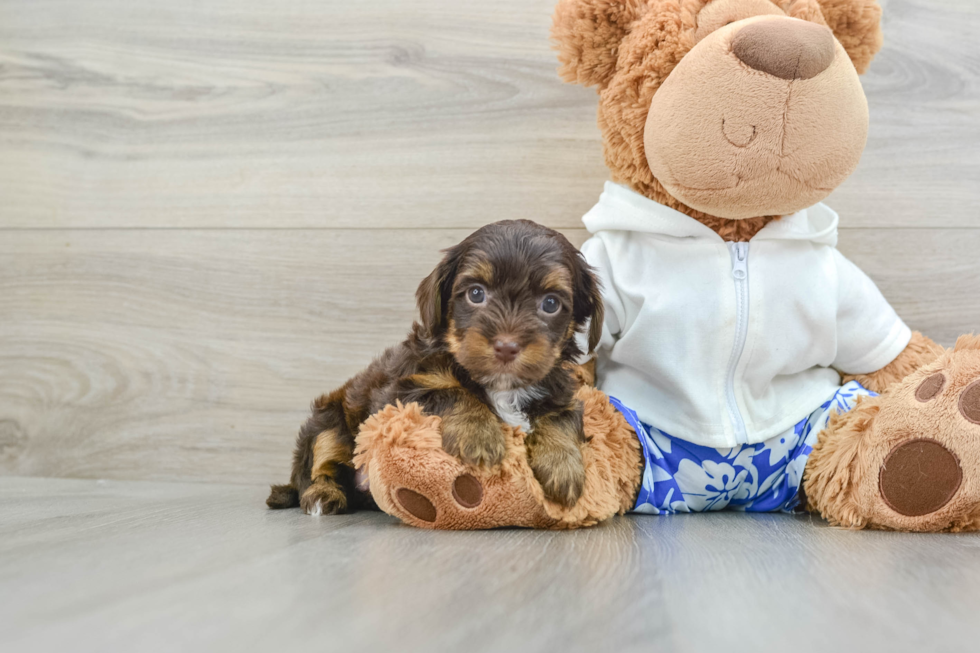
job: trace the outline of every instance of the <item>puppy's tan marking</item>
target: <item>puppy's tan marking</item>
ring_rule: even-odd
[[[569,271],[562,267],[551,270],[544,278],[542,282],[543,288],[548,291],[572,294],[572,290],[571,277]]]
[[[471,329],[466,332],[461,342],[454,336],[448,347],[463,366],[469,370],[476,378],[492,375],[496,370],[497,366],[493,347],[489,340],[475,329]]]
[[[454,355],[458,354],[461,348],[461,344],[455,334],[456,330],[456,325],[454,320],[451,317],[448,322],[448,328],[445,335],[445,340],[447,348]]]
[[[525,347],[517,359],[517,374],[531,376],[541,371],[550,369],[555,363],[560,354],[560,350],[551,346],[545,339],[536,339]]]
[[[459,382],[449,369],[444,369],[429,373],[412,375],[409,379],[418,386],[422,388],[447,390],[461,387]]]
[[[353,453],[352,447],[340,439],[336,430],[332,429],[321,432],[317,437],[313,450],[313,464],[310,476],[314,479],[322,477],[334,477],[340,465],[345,464],[349,466]]]
[[[489,286],[493,285],[494,279],[494,269],[490,262],[486,260],[479,260],[474,262],[459,274],[460,278],[471,278]],[[477,253],[486,256],[481,251]]]
[[[574,322],[570,322],[566,330],[564,338],[567,340],[574,337],[576,326]]]

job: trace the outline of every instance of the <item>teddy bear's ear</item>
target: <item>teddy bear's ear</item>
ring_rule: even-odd
[[[615,71],[619,45],[629,31],[631,24],[639,18],[646,9],[647,0],[559,0],[555,10],[551,35],[556,47],[561,65],[558,71],[565,81],[587,85],[605,86]]]
[[[850,57],[858,73],[864,74],[872,59],[882,46],[882,34],[880,25],[881,15],[881,8],[875,0],[817,0],[825,21]]]

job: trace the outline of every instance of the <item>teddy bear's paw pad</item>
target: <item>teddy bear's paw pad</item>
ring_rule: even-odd
[[[407,488],[400,488],[395,493],[395,497],[401,508],[414,517],[426,523],[433,523],[437,520],[438,511],[433,502],[421,493]],[[452,485],[451,494],[456,503],[462,508],[471,509],[478,507],[483,502],[484,494],[483,486],[477,478],[471,474],[467,473],[457,476]]]
[[[899,444],[888,453],[879,473],[879,491],[884,502],[897,513],[910,517],[923,516],[937,511],[949,503],[954,497],[962,482],[962,470],[954,454],[933,439],[916,439]],[[928,383],[932,376],[922,384]]]
[[[452,488],[452,495],[456,502],[464,508],[470,509],[478,507],[483,502],[483,486],[477,478],[470,474],[463,474],[455,479]]]
[[[929,401],[938,395],[944,388],[946,381],[945,376],[941,373],[937,373],[928,377],[920,383],[915,392],[915,396],[918,401],[924,403]]]
[[[975,424],[980,424],[980,379],[966,387],[960,396],[958,403],[958,407],[961,414],[969,421]]]
[[[430,523],[435,522],[437,514],[436,508],[431,501],[422,494],[406,488],[400,488],[395,493],[396,499],[404,510],[419,520]]]

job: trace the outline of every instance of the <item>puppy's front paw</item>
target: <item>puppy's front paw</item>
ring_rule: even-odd
[[[573,507],[582,494],[585,482],[585,471],[581,453],[577,447],[537,447],[531,449],[530,466],[547,499],[566,508]]]
[[[506,451],[506,447],[504,437],[500,429],[495,425],[491,428],[486,429],[474,437],[464,438],[460,444],[459,457],[464,463],[484,467],[495,467],[503,461]]]
[[[495,467],[503,461],[506,451],[506,442],[504,433],[495,419],[473,418],[458,416],[450,416],[445,419],[442,426],[443,448],[466,464],[484,467]]]
[[[328,478],[319,478],[303,494],[300,500],[300,506],[305,513],[315,516],[323,515],[340,514],[346,512],[348,503],[346,494],[337,482]]]

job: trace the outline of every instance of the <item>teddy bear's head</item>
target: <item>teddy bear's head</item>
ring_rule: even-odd
[[[857,74],[864,71],[881,45],[880,8],[873,0],[559,0],[552,33],[558,49],[562,75],[566,80],[597,87],[600,96],[599,117],[607,162],[615,181],[627,184],[644,195],[700,219],[740,220],[790,214],[822,200],[855,169],[866,141],[869,112]]]

